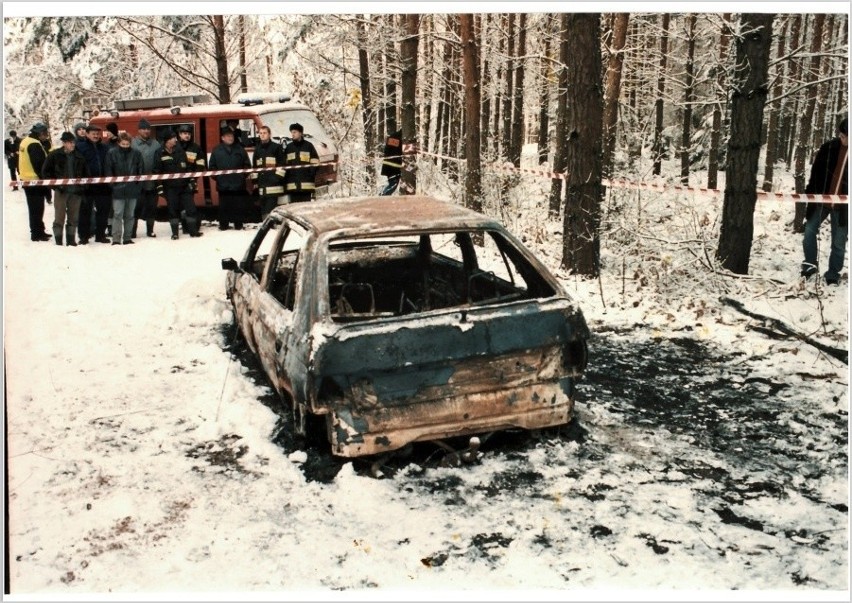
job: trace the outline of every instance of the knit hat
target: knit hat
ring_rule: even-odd
[[[192,128],[190,125],[186,124],[181,124],[183,125],[179,126],[178,131],[179,133],[184,132],[192,133]]]
[[[289,126],[289,130],[291,131],[296,130],[302,133],[304,133],[304,129],[302,125],[298,123],[294,123]]]
[[[226,126],[221,128],[220,129],[220,136],[225,136],[223,135],[229,134],[233,135],[235,131],[231,128]]]
[[[150,124],[147,120],[143,118],[138,123],[138,129],[150,129],[151,125]]]
[[[76,140],[76,139],[75,135],[70,132],[65,132],[61,133],[60,140],[61,142],[65,142],[70,141],[72,142]]]
[[[162,137],[163,141],[166,141],[173,138],[177,138],[177,134],[174,130],[170,129],[168,129],[163,133]]]
[[[33,125],[30,132],[37,135],[42,133],[47,132],[47,126],[41,122],[38,122]]]
[[[76,123],[73,128],[73,132],[74,130],[75,134],[78,130],[87,128],[86,127],[86,123],[81,121]]]
[[[839,123],[837,128],[839,132],[845,135],[848,135],[848,120],[849,119],[845,118]]]
[[[17,136],[17,132],[14,130],[10,130],[9,134],[12,138],[13,137]]]
[[[118,135],[118,127],[116,123],[115,122],[111,122],[106,125],[106,130],[113,134],[113,136],[117,137]]]

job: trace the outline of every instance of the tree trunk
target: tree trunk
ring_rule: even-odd
[[[811,149],[818,149],[826,137],[826,130],[833,133],[833,126],[827,126],[825,118],[827,106],[831,100],[830,91],[831,82],[824,81],[817,85],[815,113],[812,130]],[[821,45],[831,49],[835,15],[828,15],[824,26]],[[831,60],[821,61],[818,79],[822,80],[829,76],[832,69]]]
[[[523,97],[524,93],[525,61],[523,57],[526,53],[526,13],[521,13],[516,16],[518,20],[518,42],[516,53],[518,57],[515,61],[513,84],[513,103],[511,141],[509,159],[516,167],[520,167],[522,148],[525,141],[525,131]]]
[[[768,105],[769,115],[762,191],[773,191],[774,168],[778,155],[779,125],[781,109],[781,102],[780,98],[784,92],[784,84],[783,75],[784,67],[782,63],[778,62],[775,68],[775,79],[776,85],[769,95],[778,99]],[[786,51],[786,34],[789,27],[789,20],[786,20],[781,34],[778,38],[776,58],[780,61]]]
[[[240,78],[240,88],[241,92],[248,92],[247,76],[246,55],[245,15],[238,15],[239,41],[239,56]]]
[[[603,192],[601,180],[603,103],[601,74],[600,13],[575,13],[568,16],[569,55],[572,59],[568,79],[568,89],[571,96],[568,105],[567,122],[569,130],[567,160],[568,177],[564,216],[562,267],[576,274],[597,276],[600,270],[599,253],[600,242],[599,235],[600,214]]]
[[[369,43],[367,33],[366,15],[362,16],[357,22],[358,51],[359,63],[359,79],[361,92],[363,129],[367,159],[368,186],[372,189],[376,183],[376,172],[374,163],[371,159],[377,151],[377,140],[375,132],[375,116],[370,85],[370,78],[369,57],[367,49]]]
[[[719,243],[716,254],[723,267],[737,274],[747,274],[753,235],[753,216],[757,195],[757,172],[760,150],[764,108],[766,103],[768,66],[771,47],[773,14],[742,14],[740,18],[740,31],[736,41],[736,69],[733,79],[731,122],[724,201]]]
[[[485,85],[489,80],[489,70],[491,66],[487,59],[487,55],[480,51],[480,82],[481,112],[480,121],[481,125],[480,146],[481,152],[484,157],[491,158],[493,155],[488,141],[492,139],[491,132],[492,100]],[[486,48],[488,32],[489,15],[487,13],[480,16],[478,42],[480,48]]]
[[[797,118],[799,110],[799,95],[794,95],[784,101],[784,118],[782,124],[781,136],[783,159],[789,168],[792,164]],[[795,15],[791,26],[790,45],[790,51],[796,51],[800,45],[800,36],[802,28],[802,15]],[[796,58],[787,61],[787,80],[794,85],[798,83],[801,70],[801,59]]]
[[[549,109],[550,89],[548,75],[551,71],[552,25],[552,15],[544,15],[545,24],[542,28],[543,42],[543,57],[540,63],[540,69],[539,128],[537,146],[538,162],[539,166],[547,163],[549,155]]]
[[[809,85],[804,110],[798,117],[798,134],[795,152],[794,175],[796,193],[803,193],[806,185],[806,165],[811,149],[808,143],[813,125],[813,117],[818,87],[813,84],[820,69],[820,53],[822,42],[822,35],[825,18],[825,14],[816,14],[810,49],[811,53],[810,65],[804,77],[805,82]],[[796,203],[793,221],[794,232],[804,232],[804,222],[806,203]]]
[[[419,14],[407,14],[403,16],[405,36],[402,41],[400,50],[401,68],[402,106],[401,114],[403,143],[415,144],[417,128],[416,119],[416,95],[418,46]],[[416,193],[416,155],[407,153],[403,148],[403,167],[400,188],[401,194],[412,195]]]
[[[716,100],[714,104],[710,148],[708,162],[708,177],[707,188],[714,189],[718,188],[719,150],[721,145],[722,131],[722,116],[724,107],[727,103],[727,95],[722,92],[726,90],[726,68],[729,40],[729,28],[730,14],[726,12],[723,16],[723,23],[720,36],[718,74],[716,81],[718,88],[716,94]],[[721,99],[718,97],[722,94]]]
[[[694,59],[696,14],[687,14],[686,20],[687,30],[687,54],[685,68],[685,83],[684,96],[683,127],[681,145],[681,182],[684,186],[689,184],[691,140],[693,105],[695,95],[694,84]]]
[[[627,34],[629,13],[618,13],[614,15],[612,37],[606,74],[605,94],[603,120],[603,173],[606,178],[611,176],[618,118],[618,111],[624,55],[624,50]]]
[[[560,18],[560,36],[559,57],[560,65],[558,74],[557,93],[557,109],[555,138],[556,142],[553,171],[561,174],[565,172],[567,161],[567,117],[569,45],[568,36],[568,13],[561,13]],[[549,201],[549,216],[554,219],[560,215],[563,184],[562,179],[552,179],[551,184],[551,189]]]
[[[654,175],[660,175],[661,171],[663,151],[663,142],[662,138],[664,113],[663,98],[665,90],[665,74],[667,61],[668,45],[668,30],[670,21],[670,17],[669,13],[663,13],[661,17],[660,48],[660,61],[657,82],[657,96],[655,104],[655,131],[653,149],[653,164],[652,171]]]
[[[384,59],[386,63],[385,97],[384,114],[385,137],[397,129],[397,116],[398,112],[397,103],[397,78],[391,74],[393,70],[391,67],[393,60],[397,55],[392,36],[388,36],[386,43],[386,49]],[[401,15],[396,16],[392,15],[385,15],[387,31],[396,31],[398,26],[405,17]]]
[[[228,71],[228,62],[225,44],[225,36],[224,19],[222,15],[214,15],[212,19],[214,38],[214,53],[217,70],[218,102],[222,104],[227,104],[231,102],[230,89]]]
[[[462,72],[465,85],[465,111],[466,115],[465,142],[465,154],[467,166],[467,171],[465,183],[465,206],[476,211],[482,211],[481,171],[480,156],[480,118],[481,90],[479,76],[479,51],[473,23],[473,16],[469,14],[459,14],[462,50]]]
[[[501,157],[510,158],[512,123],[512,111],[513,89],[512,77],[513,73],[514,39],[514,18],[512,14],[504,15],[504,23],[506,23],[506,40],[507,46],[505,76],[505,84],[502,108],[502,115],[503,121]]]

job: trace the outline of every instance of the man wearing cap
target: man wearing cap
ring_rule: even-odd
[[[805,228],[803,240],[804,261],[801,266],[801,276],[807,279],[818,272],[818,249],[817,236],[821,225],[827,217],[831,218],[831,241],[828,268],[824,275],[826,283],[830,285],[838,285],[844,262],[848,230],[848,204],[820,203],[807,203]],[[818,151],[812,165],[809,181],[805,189],[806,194],[848,195],[848,121],[845,117],[839,123],[836,130],[837,136],[825,142]]]
[[[219,200],[219,230],[228,230],[231,220],[234,224],[235,229],[239,230],[243,228],[243,223],[246,218],[248,198],[246,188],[247,173],[217,175],[212,178],[216,181]],[[220,137],[221,143],[215,147],[211,153],[209,166],[210,170],[225,170],[250,168],[251,164],[245,149],[240,145],[235,143],[235,136],[233,130],[227,126],[220,129]]]
[[[43,179],[42,172],[47,153],[44,146],[45,140],[49,145],[49,133],[46,124],[39,122],[32,126],[30,133],[21,141],[19,152],[19,165],[20,179],[24,181],[39,180]],[[50,188],[46,186],[25,186],[24,191],[28,208],[31,241],[46,241],[51,239],[51,235],[46,232],[43,220],[45,203],[50,203]]]
[[[131,238],[136,238],[139,219],[146,220],[147,237],[156,237],[154,230],[157,206],[157,182],[149,180],[143,182],[135,208]],[[160,143],[151,135],[151,124],[144,118],[137,123],[138,135],[133,139],[131,144],[132,148],[140,152],[143,159],[143,173],[152,175],[156,153],[161,147]]]
[[[13,184],[12,191],[18,191],[17,180],[18,156],[21,140],[14,129],[9,132],[9,137],[4,142],[4,153],[10,173],[11,181],[16,184]]]
[[[172,178],[157,181],[157,190],[166,198],[168,209],[170,226],[172,233],[172,240],[178,240],[181,213],[185,211],[187,228],[191,237],[202,236],[197,217],[197,209],[194,203],[190,183],[192,178]],[[155,152],[153,170],[154,174],[171,174],[182,173],[190,171],[186,156],[178,141],[178,134],[172,130],[167,130],[163,136],[163,146]]]
[[[92,222],[94,217],[94,229],[95,241],[101,243],[109,243],[106,233],[111,207],[111,189],[108,183],[94,183],[86,186],[83,193],[78,226],[78,232],[81,244],[87,244],[92,235]],[[86,140],[76,142],[76,147],[86,160],[89,177],[104,177],[104,169],[107,150],[107,146],[101,142],[102,138],[102,130],[97,124],[89,124],[86,128]]]
[[[84,187],[79,184],[65,184],[52,187],[55,192],[54,197],[54,207],[55,213],[53,225],[54,238],[57,245],[63,245],[63,231],[66,246],[76,246],[76,232],[78,227],[79,213],[82,200],[81,194]],[[63,132],[60,139],[62,143],[61,147],[53,150],[49,153],[43,167],[43,174],[46,179],[63,179],[84,178],[89,175],[85,158],[76,149],[76,137],[70,132]]]
[[[294,123],[289,126],[292,140],[287,145],[284,150],[286,170],[285,179],[285,190],[291,202],[303,202],[311,200],[315,191],[315,177],[319,161],[319,156],[313,144],[304,139],[304,127],[298,123]]]

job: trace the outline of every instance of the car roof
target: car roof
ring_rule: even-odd
[[[381,233],[385,234],[466,229],[484,229],[503,230],[502,225],[494,219],[454,203],[428,196],[407,195],[401,196],[358,197],[281,205],[274,211],[294,220],[321,235],[330,234],[336,237],[345,236],[365,236]]]

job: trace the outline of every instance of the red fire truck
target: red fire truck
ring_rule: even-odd
[[[104,128],[108,122],[115,122],[120,130],[125,130],[134,137],[137,133],[139,121],[144,118],[151,124],[152,135],[161,141],[165,130],[176,130],[183,125],[190,125],[193,139],[209,156],[214,147],[220,143],[220,129],[231,120],[238,120],[242,136],[241,142],[251,157],[258,140],[258,128],[263,125],[270,127],[273,140],[285,145],[289,142],[289,124],[297,122],[304,126],[304,138],[312,142],[318,153],[321,165],[316,173],[317,195],[327,194],[329,185],[337,182],[337,168],[338,154],[336,146],[313,111],[305,105],[293,102],[286,95],[273,93],[241,93],[232,104],[213,104],[208,95],[185,95],[115,101],[115,107],[92,117],[89,122]],[[198,208],[218,207],[218,195],[214,180],[209,177],[198,177],[194,200]],[[161,197],[159,204],[164,208],[165,200]]]

